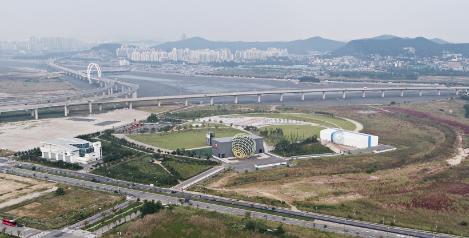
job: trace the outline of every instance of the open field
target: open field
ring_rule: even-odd
[[[0,209],[9,206],[19,203],[26,199],[30,199],[36,196],[40,196],[41,193],[50,189],[53,189],[55,184],[43,181],[7,174],[0,174]]]
[[[57,195],[53,192],[29,201],[0,210],[0,214],[16,218],[20,223],[30,227],[41,229],[53,229],[62,227],[66,225],[72,224],[80,220],[90,216],[101,210],[106,209],[114,205],[123,199],[122,197],[112,194],[83,189],[76,187],[70,187],[64,186],[65,195]]]
[[[0,124],[0,148],[15,151],[21,151],[39,147],[41,142],[50,139],[61,137],[74,137],[80,135],[92,133],[119,126],[133,122],[135,120],[143,120],[150,114],[144,111],[123,109],[124,110],[115,110],[110,112],[81,117],[57,118],[25,121],[4,123]],[[114,122],[104,126],[99,123]]]
[[[122,237],[126,238],[135,237],[154,237],[177,238],[181,237],[202,238],[217,238],[221,237],[228,238],[266,238],[275,237],[294,238],[298,237],[333,238],[346,237],[337,234],[329,233],[288,225],[283,225],[286,234],[276,236],[273,232],[267,233],[258,230],[252,231],[245,228],[246,220],[240,217],[232,216],[185,207],[175,207],[172,211],[164,210],[156,214],[146,216],[142,219],[136,220],[115,229],[103,236],[107,238]],[[254,220],[261,224],[266,228],[274,230],[279,226],[279,223],[260,221]]]
[[[315,135],[319,137],[319,132],[325,128],[315,126],[307,125],[271,125],[273,126],[268,126],[260,128],[259,130],[273,130],[278,128],[282,130],[285,138],[292,142],[300,141],[313,136]]]
[[[183,180],[188,179],[192,177],[213,167],[216,163],[212,161],[208,161],[184,159],[170,158],[172,159],[165,159],[162,163],[165,167],[169,169],[174,175]]]
[[[146,156],[140,156],[138,157],[124,160],[106,164],[92,171],[92,173],[116,179],[119,179],[134,182],[148,184],[153,184],[157,186],[171,186],[177,184],[177,179],[169,173],[160,165],[156,163],[152,162],[153,158]]]
[[[284,203],[295,208],[380,223],[395,225],[444,232],[461,235],[469,235],[469,230],[466,225],[469,218],[469,182],[467,175],[469,164],[467,160],[457,166],[450,168],[445,161],[453,155],[456,148],[456,134],[451,128],[436,121],[405,114],[384,112],[376,108],[358,107],[346,108],[330,108],[332,113],[364,123],[364,132],[379,135],[382,143],[396,146],[398,150],[382,154],[347,156],[296,161],[292,168],[283,168],[245,173],[228,172],[207,181],[193,189],[226,196],[246,196],[254,199],[261,197]]]
[[[402,108],[411,109],[423,112],[431,113],[433,115],[443,118],[460,122],[469,125],[469,118],[465,118],[465,113],[464,108],[465,101],[461,100],[445,100],[441,101],[437,101],[430,103],[417,103],[407,104],[401,105]]]
[[[215,133],[215,137],[224,137],[233,136],[241,131],[233,128],[227,127],[220,127],[218,128],[213,128],[191,129],[181,131],[162,133],[152,134],[130,135],[129,137],[140,142],[161,148],[174,150],[178,148],[183,148],[187,149],[201,147],[206,146],[206,134],[209,130]]]

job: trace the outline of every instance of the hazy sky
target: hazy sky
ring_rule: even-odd
[[[130,0],[0,0],[0,40],[16,40],[26,39],[31,36],[54,36],[73,37],[89,41],[132,40],[150,39],[155,40],[177,40],[184,33],[188,36],[200,36],[215,40],[257,40],[261,41],[288,40],[319,36],[340,40],[347,40],[386,34],[392,34],[402,36],[415,36],[438,37],[455,42],[469,42],[469,0],[288,0]]]

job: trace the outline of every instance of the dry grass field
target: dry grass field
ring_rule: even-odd
[[[214,178],[194,188],[220,195],[243,197],[247,197],[251,200],[265,198],[289,205],[294,209],[308,210],[356,219],[389,224],[450,233],[461,235],[469,235],[469,230],[466,224],[469,220],[469,177],[469,163],[466,159],[459,166],[449,167],[445,161],[452,156],[456,148],[456,132],[451,128],[436,122],[397,113],[388,113],[377,108],[361,107],[331,108],[329,110],[339,115],[361,122],[364,126],[364,132],[380,135],[380,143],[395,145],[399,150],[377,155],[346,156],[333,158],[323,158],[299,161],[291,168],[281,168],[245,173],[229,172]]]
[[[65,193],[64,195],[58,195],[53,192],[47,194],[31,200],[9,207],[0,210],[0,214],[16,218],[22,224],[26,226],[42,229],[56,229],[76,222],[92,215],[103,209],[107,209],[123,199],[122,197],[112,194],[100,192],[74,187],[63,186]]]
[[[446,100],[442,101],[437,101],[430,103],[421,103],[405,104],[400,107],[412,109],[424,112],[428,112],[433,114],[439,116],[446,118],[455,120],[464,123],[469,124],[469,118],[465,118],[464,115],[465,113],[463,107],[465,102],[461,100],[451,100],[449,101]]]
[[[54,183],[51,183],[32,179],[13,175],[0,173],[0,208],[11,205],[24,199],[34,193],[40,193],[54,187]]]
[[[244,219],[240,217],[232,216],[185,207],[175,207],[172,211],[164,210],[156,214],[146,216],[142,219],[139,219],[119,227],[106,234],[104,238],[124,237],[122,238],[145,237],[153,237],[176,238],[182,237],[201,238],[217,238],[221,237],[228,238],[271,238],[275,237],[294,238],[304,237],[325,238],[338,238],[346,236],[288,225],[283,225],[286,234],[281,235],[276,235],[271,232],[267,233],[256,231],[252,231],[245,229],[245,223]],[[266,228],[274,230],[280,225],[278,223],[262,221]]]

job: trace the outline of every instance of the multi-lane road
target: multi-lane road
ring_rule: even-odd
[[[14,163],[7,165],[0,165],[0,170],[16,175],[41,179],[102,191],[115,192],[144,200],[158,200],[168,204],[181,204],[181,200],[189,201],[182,204],[208,210],[237,215],[243,215],[250,212],[253,217],[306,227],[311,227],[319,229],[363,237],[422,237],[426,238],[437,237],[455,237],[450,235],[433,233],[417,230],[383,225],[319,214],[301,211],[295,211],[279,207],[274,207],[256,203],[191,192],[179,191],[172,189],[155,187],[148,185],[133,183],[90,174],[47,167],[34,165],[37,170],[30,170],[33,165],[23,164],[21,168],[17,168]]]

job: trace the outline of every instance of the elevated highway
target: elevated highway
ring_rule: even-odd
[[[106,105],[126,104],[132,110],[134,102],[153,102],[160,107],[162,101],[179,101],[183,100],[186,107],[192,99],[208,99],[211,105],[215,105],[215,99],[220,98],[233,97],[233,104],[238,104],[240,97],[257,97],[257,103],[262,103],[262,96],[273,95],[278,95],[279,101],[283,103],[285,95],[297,95],[300,100],[304,101],[307,95],[318,94],[322,95],[322,100],[326,100],[328,94],[341,94],[341,99],[346,99],[348,93],[361,93],[361,97],[366,98],[368,93],[379,93],[384,98],[388,92],[399,92],[401,97],[404,97],[408,91],[418,92],[419,96],[431,94],[440,96],[443,92],[450,93],[456,96],[463,92],[467,94],[469,87],[423,86],[408,86],[360,88],[327,88],[305,89],[284,89],[260,91],[250,91],[196,94],[164,96],[152,97],[137,97],[137,91],[139,86],[136,84],[100,77],[100,69],[98,65],[93,63],[90,64],[86,73],[79,71],[67,68],[51,61],[49,66],[70,76],[93,83],[99,84],[105,90],[102,96],[94,95],[94,97],[76,98],[66,98],[60,97],[49,100],[33,101],[23,101],[19,103],[6,103],[0,104],[0,116],[5,113],[26,111],[31,113],[31,117],[39,119],[39,110],[45,109],[62,107],[66,117],[69,113],[69,107],[74,106],[84,106],[88,105],[89,113],[93,113],[94,104],[98,104],[99,109]],[[97,67],[98,73],[97,77],[91,76],[90,71],[92,67]],[[90,95],[100,90],[91,90]]]
[[[30,111],[32,116],[37,119],[39,109],[44,109],[62,107],[64,108],[64,116],[68,115],[68,107],[72,106],[89,105],[89,113],[93,113],[93,104],[98,104],[100,108],[104,105],[126,104],[132,110],[134,102],[155,102],[156,105],[160,106],[162,101],[179,101],[183,100],[186,107],[191,99],[208,99],[213,106],[216,98],[232,97],[234,105],[238,103],[240,97],[249,96],[256,96],[258,104],[262,102],[262,97],[266,95],[278,95],[280,103],[285,100],[284,95],[296,95],[304,102],[306,95],[317,94],[321,94],[323,100],[327,100],[327,94],[339,93],[344,100],[348,93],[360,93],[363,98],[367,97],[367,93],[373,92],[378,93],[384,98],[387,92],[399,92],[401,97],[405,96],[407,92],[411,91],[418,92],[419,97],[425,94],[442,95],[442,92],[450,93],[456,96],[462,93],[468,93],[469,87],[424,86],[410,87],[400,86],[398,87],[352,88],[332,88],[310,89],[289,89],[279,90],[257,91],[231,92],[202,94],[175,95],[171,96],[145,97],[137,98],[135,93],[133,97],[128,97],[127,91],[115,95],[115,97],[103,99],[99,98],[93,100],[89,99],[31,104],[17,105],[0,105],[0,113],[23,111]],[[126,98],[118,98],[118,96],[126,96]]]

